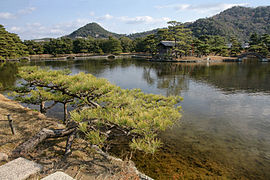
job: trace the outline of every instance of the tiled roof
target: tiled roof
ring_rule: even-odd
[[[167,47],[171,47],[175,46],[175,42],[173,41],[162,41],[159,43]]]

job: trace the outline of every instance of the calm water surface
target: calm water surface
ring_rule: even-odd
[[[105,60],[57,61],[31,62],[31,65],[47,66],[56,69],[69,68],[73,74],[80,72],[91,73],[98,77],[106,78],[111,82],[123,88],[139,88],[148,93],[168,95],[180,95],[185,99],[182,103],[183,111],[183,116],[180,122],[171,129],[159,135],[165,144],[155,156],[136,153],[133,158],[138,168],[153,178],[162,179],[179,179],[183,178],[194,179],[218,178],[229,179],[270,179],[270,63],[260,63],[255,60],[251,60],[244,63],[195,64],[159,63],[127,59],[119,60]],[[16,80],[9,71],[3,69],[0,73],[0,82],[6,86],[14,84]],[[115,146],[110,151],[124,158],[125,154],[122,146]],[[63,117],[55,110],[51,110],[48,115]]]

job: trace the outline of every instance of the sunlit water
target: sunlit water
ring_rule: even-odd
[[[98,77],[106,78],[111,82],[123,88],[139,88],[148,93],[168,95],[180,95],[185,99],[181,104],[183,108],[183,117],[173,128],[159,135],[165,144],[155,156],[135,153],[133,158],[138,168],[152,177],[159,179],[195,178],[222,177],[230,179],[234,178],[259,179],[270,179],[270,63],[261,63],[250,61],[246,63],[225,63],[205,65],[193,64],[159,63],[127,59],[119,60],[106,60],[60,61],[31,62],[31,65],[47,66],[54,69],[70,69],[74,75],[79,72],[91,73]],[[16,78],[3,71],[0,74],[0,82],[6,86],[15,83]],[[62,118],[61,108],[55,108],[47,114]],[[123,157],[125,153],[121,151],[122,146],[112,147],[112,152]]]

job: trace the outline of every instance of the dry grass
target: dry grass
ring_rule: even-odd
[[[25,108],[18,103],[10,100],[0,94],[0,120],[7,120],[7,114],[10,114],[13,120],[14,126],[16,130],[16,135],[12,135],[10,128],[7,121],[0,121],[0,152],[7,153],[9,156],[13,149],[21,143],[25,141],[43,128],[61,128],[55,119],[45,117],[44,115],[26,108]]]
[[[25,157],[38,163],[44,166],[43,172],[29,179],[39,179],[47,175],[57,171],[62,171],[77,179],[83,180],[100,179],[115,179],[119,180],[130,179],[138,179],[137,171],[133,164],[110,156],[105,156],[97,152],[88,145],[90,144],[80,138],[76,138],[73,144],[72,150],[73,150],[72,154],[67,158],[64,157],[66,138],[60,138],[56,139],[48,139],[43,143],[39,144],[37,148],[27,155]],[[10,113],[13,120],[16,131],[16,135],[12,135],[8,122],[0,122],[0,152],[6,153],[10,156],[13,149],[23,142],[27,140],[43,128],[63,128],[63,125],[58,123],[60,120],[49,118],[39,113],[23,107],[18,103],[8,99],[0,94],[0,120],[7,119],[6,115]]]

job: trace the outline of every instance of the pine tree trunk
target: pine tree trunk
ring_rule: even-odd
[[[64,103],[64,123],[66,123],[68,114],[67,105],[67,103]]]
[[[75,139],[77,131],[76,130],[72,132],[67,139],[65,152],[65,156],[69,156],[67,155],[71,154],[71,147],[74,139]]]
[[[27,153],[34,149],[38,144],[42,142],[48,138],[55,138],[67,136],[71,134],[75,131],[76,131],[76,128],[70,128],[53,130],[44,128],[41,131],[27,141],[21,144],[12,152],[13,156],[17,157],[19,156]]]

